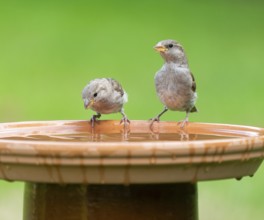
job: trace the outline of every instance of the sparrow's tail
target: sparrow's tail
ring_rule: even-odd
[[[198,112],[198,110],[194,105],[193,108],[189,111],[192,112]]]

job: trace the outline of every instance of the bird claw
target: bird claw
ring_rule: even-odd
[[[90,120],[90,122],[93,129],[95,124],[95,123],[99,121],[97,119],[101,116],[97,115],[93,115]]]
[[[154,117],[156,118],[151,118],[150,121],[151,121],[150,125],[150,129],[152,129],[154,122],[159,122],[160,120],[160,118],[158,117]]]
[[[97,121],[95,117],[92,117],[90,120],[90,122],[93,129],[94,127],[94,125],[96,121]]]
[[[120,120],[120,124],[124,123],[124,127],[126,127],[129,123],[130,125],[130,120],[126,117],[124,117]]]
[[[149,119],[151,120],[150,129],[152,129],[152,127],[155,121],[158,122],[160,121],[160,117],[166,112],[169,110],[167,109],[169,108],[165,107],[162,112],[158,114],[155,118]]]
[[[149,119],[152,123],[156,121],[157,122],[161,121],[160,120],[160,118],[157,117]]]
[[[186,126],[188,126],[189,122],[188,119],[184,119],[184,120],[178,122],[177,125],[180,126],[181,130],[182,129]]]

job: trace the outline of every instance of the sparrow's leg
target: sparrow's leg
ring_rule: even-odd
[[[186,116],[184,120],[178,122],[178,125],[180,125],[180,128],[184,128],[186,124],[187,126],[189,122],[189,121],[188,117],[190,112],[188,111],[186,111]]]
[[[162,112],[157,115],[156,117],[151,119],[151,122],[150,127],[152,127],[152,126],[155,121],[159,122],[160,121],[160,117],[166,112],[168,111],[168,108],[165,106]]]
[[[123,117],[120,122],[121,123],[119,124],[124,123],[124,127],[126,127],[127,124],[130,124],[130,122],[125,113],[124,114],[124,109],[122,108],[120,112],[121,113]]]
[[[94,124],[98,118],[99,119],[101,116],[101,114],[97,112],[97,114],[92,116],[92,119],[91,117],[90,121],[92,125],[92,128],[94,128]]]

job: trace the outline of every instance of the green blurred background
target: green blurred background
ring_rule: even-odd
[[[137,1],[77,1],[16,1],[0,2],[0,118],[0,122],[37,120],[78,119],[89,119],[92,113],[83,109],[81,91],[88,81],[96,77],[112,77],[119,80],[129,95],[129,103],[124,107],[130,119],[150,119],[163,108],[155,93],[153,78],[155,73],[162,65],[162,59],[152,48],[158,41],[170,38],[178,40],[185,48],[191,69],[196,78],[199,98],[197,104],[200,113],[189,116],[191,121],[240,124],[264,127],[264,103],[263,99],[264,65],[264,1],[249,1],[244,0],[200,1],[145,0]],[[264,210],[263,165],[253,178],[246,177],[241,181],[229,180],[199,183],[199,211],[201,220],[239,219],[244,220],[252,219],[257,220],[263,219]],[[0,220],[18,220],[22,218],[23,194],[23,183],[0,181]],[[178,120],[184,118],[184,113],[170,112],[164,115],[163,120]],[[103,119],[120,119],[120,115],[103,116]]]

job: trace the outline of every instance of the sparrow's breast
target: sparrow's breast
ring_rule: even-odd
[[[97,112],[102,114],[106,114],[115,113],[120,111],[122,107],[123,106],[118,103],[108,102],[107,101],[105,102],[100,101],[100,102],[93,103],[95,104],[93,105],[92,110],[93,110]]]
[[[185,70],[180,69],[176,70],[175,69],[173,70],[165,70],[167,71],[162,70],[157,73],[155,78],[156,90],[157,94],[164,105],[171,110],[184,111],[185,111],[191,107],[194,106],[197,94],[192,91],[192,79],[190,73]]]
[[[127,100],[127,95],[125,92],[122,96],[118,94],[114,93],[102,99],[94,103],[94,104],[92,107],[93,110],[102,114],[107,114],[119,112],[122,109],[123,105]]]

